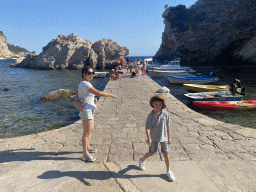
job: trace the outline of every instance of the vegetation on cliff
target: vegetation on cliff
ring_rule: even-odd
[[[18,46],[14,46],[13,44],[7,44],[9,51],[10,51],[17,54],[20,52],[28,52],[26,49]]]

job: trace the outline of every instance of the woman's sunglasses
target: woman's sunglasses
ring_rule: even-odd
[[[94,75],[96,73],[94,72],[87,72],[88,75]]]

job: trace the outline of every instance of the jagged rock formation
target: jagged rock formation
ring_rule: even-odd
[[[16,66],[19,67],[20,63],[22,63],[22,67],[27,68],[36,68],[37,57],[37,53],[36,51],[34,52],[28,53],[26,57],[21,57],[17,59],[13,62],[14,63],[9,66],[14,67]]]
[[[104,38],[104,39],[101,40],[94,43],[92,47],[94,51],[98,54],[98,61],[97,59],[98,66],[96,67],[101,68],[105,68],[107,64],[108,65],[112,65],[115,63],[119,64],[121,59],[128,55],[129,55],[129,50],[125,47],[121,47],[115,42],[113,40]]]
[[[198,0],[190,9],[186,9],[186,7],[182,5],[167,8],[162,16],[164,17],[165,29],[162,35],[162,43],[158,51],[155,56],[155,58],[161,61],[174,59],[179,57],[191,63],[218,63],[223,64],[240,65],[243,63],[256,63],[256,24],[256,5],[254,0],[246,0],[242,1],[238,0]]]
[[[8,42],[6,37],[3,33],[3,32],[0,31],[1,32],[0,35],[0,57],[7,58],[18,57],[16,54],[10,51],[9,50],[7,44]]]
[[[38,56],[30,54],[22,61],[18,60],[10,66],[21,67],[26,67],[40,69],[79,69],[86,65],[90,65],[96,68],[102,69],[105,68],[105,63],[109,61],[118,60],[118,64],[121,58],[129,54],[129,50],[125,47],[121,47],[115,42],[109,39],[103,39],[98,41],[94,44],[90,41],[82,39],[73,33],[67,36],[61,35],[49,42],[47,46],[43,47],[43,52],[38,55]]]
[[[25,57],[31,53],[29,52],[19,52],[18,55],[20,57]],[[35,52],[37,54],[35,50],[34,52],[30,52],[34,54]]]

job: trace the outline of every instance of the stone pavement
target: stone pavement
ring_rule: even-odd
[[[82,122],[78,121],[71,125],[59,129],[31,135],[6,139],[0,139],[0,191],[60,191],[64,192],[69,191],[174,191],[181,192],[185,191],[236,192],[256,192],[256,130],[235,125],[221,122],[195,112],[187,107],[170,94],[165,94],[166,98],[167,110],[170,116],[172,141],[170,145],[171,168],[176,178],[176,182],[169,182],[165,174],[167,170],[162,156],[159,152],[147,160],[145,172],[138,169],[138,160],[148,149],[146,142],[145,127],[145,121],[148,114],[152,109],[149,104],[149,100],[160,86],[151,79],[141,79],[129,78],[129,74],[125,73],[120,81],[109,81],[104,91],[119,95],[119,99],[101,98],[97,104],[98,108],[95,112],[95,128],[92,135],[91,144],[97,148],[99,152],[94,155],[97,159],[97,163],[86,163],[80,160],[82,153],[81,139],[82,133]]]

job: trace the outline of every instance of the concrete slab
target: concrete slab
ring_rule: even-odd
[[[218,162],[208,161],[197,162],[200,167],[204,172],[220,190],[224,192],[228,191],[247,192],[255,192],[256,190],[256,163],[254,162],[239,161],[235,161],[229,160],[231,161],[222,161]]]
[[[121,192],[123,191],[120,187],[118,183],[116,183],[115,179],[106,167],[102,164],[98,164],[94,163],[95,164],[91,164],[90,168],[86,171],[81,171],[81,177],[79,177],[75,179],[70,180],[67,182],[63,183],[63,185],[57,186],[48,191],[50,192],[85,192],[83,191],[90,192],[101,192],[106,191],[117,192]]]
[[[83,171],[88,171],[90,164],[80,161],[74,162],[62,161],[58,161],[50,160],[42,161],[34,160],[36,161],[16,162],[10,162],[0,166],[6,170],[1,172],[0,181],[0,186],[1,192],[20,191],[33,192],[31,191],[40,192],[44,192],[61,185],[66,182],[74,179],[78,179],[82,177]]]
[[[183,192],[187,191],[192,192],[197,191],[208,192],[206,191],[212,192],[216,192],[220,191],[208,176],[204,172],[196,162],[190,161],[176,161],[171,163],[171,169],[173,172],[176,179],[174,182],[169,182],[166,175],[166,167],[164,162],[158,162],[146,161],[146,170],[144,171],[139,170],[138,162],[131,161],[129,162],[117,162],[118,166],[120,166],[120,173],[124,174],[126,178],[131,180],[138,190],[142,192],[154,192],[158,191],[165,192],[175,191],[179,192]]]

